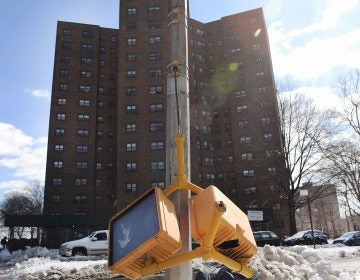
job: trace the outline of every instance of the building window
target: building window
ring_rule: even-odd
[[[273,176],[275,176],[277,173],[276,167],[269,167],[268,170],[269,174]]]
[[[64,152],[64,145],[62,144],[55,144],[54,147],[54,151],[57,152]]]
[[[251,137],[247,136],[242,136],[244,137],[240,137],[240,144],[247,144],[251,143]]]
[[[277,211],[281,210],[281,204],[279,203],[274,203],[272,206],[273,211]]]
[[[261,120],[263,125],[265,125],[263,126],[267,125],[271,123],[271,118],[269,117],[263,117]]]
[[[243,106],[238,106],[237,108],[237,112],[247,112],[248,110],[248,106],[246,105],[241,105]]]
[[[63,121],[66,120],[66,114],[64,113],[59,113],[56,115],[56,119],[59,120]]]
[[[65,129],[63,128],[56,128],[55,133],[56,136],[64,136],[65,134]]]
[[[86,121],[90,120],[90,115],[86,114],[78,114],[78,120],[81,121]]]
[[[105,61],[104,60],[100,60],[99,62],[99,66],[102,67],[106,66],[105,65]]]
[[[60,73],[59,73],[61,77],[68,77],[69,73],[69,70],[67,69],[60,69]]]
[[[59,195],[52,195],[51,198],[51,202],[56,203],[62,202],[61,201],[61,196]]]
[[[86,51],[93,51],[93,45],[91,44],[81,44],[81,50]]]
[[[149,107],[149,112],[162,112],[163,110],[163,104],[159,103],[160,104],[150,104]]]
[[[63,167],[63,161],[54,161],[53,163],[53,167],[58,169],[62,169]]]
[[[215,179],[216,177],[214,173],[206,173],[205,175],[207,183],[208,182],[215,182]]]
[[[127,87],[126,90],[126,95],[128,96],[132,95],[136,95],[137,91],[137,88],[135,87]]]
[[[260,44],[254,44],[253,46],[253,50],[260,50],[261,46]]]
[[[79,106],[84,107],[89,107],[90,105],[90,100],[88,100],[80,99],[79,102]]]
[[[87,129],[77,129],[77,135],[83,137],[88,137],[89,135],[89,130]]]
[[[74,203],[86,203],[87,201],[87,196],[85,195],[74,195]]]
[[[127,8],[127,12],[125,13],[129,16],[134,15],[136,15],[137,11],[137,8],[135,7],[130,7],[132,8]]]
[[[270,185],[269,190],[270,188],[270,192],[275,193],[275,192],[279,192],[280,190],[279,186],[277,185]]]
[[[72,32],[70,28],[64,28],[63,30],[63,34],[64,36],[68,36],[71,35]]]
[[[67,102],[68,101],[64,98],[59,98],[57,104],[60,106],[66,106]]]
[[[238,98],[245,97],[247,95],[245,90],[243,90],[235,92],[235,97]]]
[[[249,122],[245,120],[246,121],[239,121],[238,123],[238,127],[241,128],[245,128],[249,126]]]
[[[159,131],[163,131],[164,127],[163,122],[154,122],[150,123],[150,131],[152,132]]]
[[[264,79],[264,72],[257,72],[256,75],[257,79],[260,80]]]
[[[96,187],[100,187],[102,184],[102,180],[100,179],[96,179],[95,182]]]
[[[157,61],[161,60],[161,53],[159,52],[150,52],[148,55],[148,60],[151,61]]]
[[[152,15],[157,14],[160,12],[160,6],[154,5],[150,5],[152,6],[148,6],[148,14]]]
[[[155,142],[150,142],[150,149],[151,151],[158,150],[164,150],[164,141],[153,141]]]
[[[80,59],[80,63],[83,64],[88,64],[86,65],[92,64],[92,61],[93,59],[89,57],[81,57]]]
[[[162,94],[163,92],[163,87],[158,85],[159,86],[149,86],[149,94],[151,95]]]
[[[126,25],[126,29],[129,30],[136,30],[137,29],[137,25],[136,22],[127,22]]]
[[[135,152],[137,149],[137,144],[135,143],[127,143],[126,146],[126,151],[129,152]]]
[[[102,138],[103,136],[103,131],[96,131],[96,137],[98,138]]]
[[[228,156],[227,158],[227,162],[230,163],[234,163],[234,156],[230,155],[232,156]]]
[[[137,41],[137,39],[135,38],[127,38],[127,45],[136,45]]]
[[[62,42],[61,44],[61,48],[64,49],[70,49],[71,47],[71,43],[69,42]]]
[[[246,187],[244,190],[245,194],[248,195],[256,194],[256,187],[254,186],[249,186],[251,187]]]
[[[80,85],[79,87],[79,91],[82,92],[89,93],[91,90],[91,86],[89,85]]]
[[[260,108],[265,109],[269,107],[269,105],[267,101],[263,101],[261,102],[260,103]]]
[[[157,187],[163,189],[165,188],[165,182],[163,181],[154,181],[156,182],[151,182],[151,187],[154,188],[152,187]]]
[[[137,108],[135,104],[134,106],[133,104],[131,105],[127,105],[126,108],[126,113],[128,114],[135,113],[137,112]]]
[[[79,153],[88,153],[89,149],[90,148],[86,145],[77,145],[76,148],[76,152]]]
[[[165,162],[163,161],[151,161],[150,164],[150,169],[153,171],[160,171],[165,170]]]
[[[126,171],[129,172],[133,172],[137,170],[137,163],[135,162],[127,162],[126,165]]]
[[[52,185],[55,186],[61,186],[62,184],[62,178],[54,177],[56,178],[52,178]]]
[[[67,55],[62,55],[60,61],[61,59],[61,63],[69,63],[70,59],[71,58]]]
[[[150,36],[148,39],[148,43],[151,44],[160,44],[161,42],[161,37],[159,36]]]
[[[244,160],[253,160],[253,154],[251,153],[244,153],[241,155],[241,159]]]
[[[149,77],[161,77],[162,75],[162,70],[160,69],[149,69],[149,74],[148,72]]]
[[[127,73],[127,78],[136,78],[137,74],[136,70],[128,70]]]
[[[76,178],[75,181],[75,185],[78,186],[85,186],[89,183],[88,182],[87,178]]]
[[[131,124],[127,124],[126,127],[126,132],[130,133],[132,132],[136,132],[136,124],[134,123],[129,123]]]
[[[262,87],[258,87],[258,93],[261,94],[265,94],[267,91],[267,87],[265,86],[260,86]]]
[[[92,38],[93,37],[93,33],[90,31],[83,31],[82,33],[82,37],[85,38]]]
[[[68,91],[69,87],[68,88],[68,84],[64,83],[60,83],[59,86],[59,90],[62,91]]]
[[[254,169],[244,169],[243,172],[243,176],[246,177],[254,177]]]
[[[137,183],[133,182],[129,182],[131,183],[126,183],[126,191],[133,192],[131,193],[136,193],[137,187]]]
[[[96,165],[96,170],[101,170],[102,168],[102,163],[98,162],[96,162],[95,167]]]
[[[148,28],[151,29],[161,28],[161,21],[157,20],[151,20],[149,21],[148,22]]]
[[[99,154],[103,153],[103,147],[101,146],[97,146],[96,149],[96,153]]]
[[[90,78],[92,76],[92,72],[90,71],[82,71],[84,70],[80,71],[80,77],[85,78]]]
[[[75,164],[76,169],[87,169],[88,167],[88,162],[84,161],[77,161]]]
[[[132,62],[136,61],[136,57],[137,57],[135,53],[128,53],[126,56],[127,63],[128,62]]]
[[[264,135],[264,140],[267,141],[271,141],[272,139],[272,133],[267,133],[265,134]]]

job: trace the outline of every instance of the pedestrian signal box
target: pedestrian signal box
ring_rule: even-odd
[[[109,269],[114,273],[123,275],[131,279],[136,279],[142,277],[141,269],[148,264],[159,262],[167,259],[181,249],[181,242],[179,229],[175,209],[173,203],[163,195],[161,189],[157,188],[153,188],[136,200],[129,206],[114,216],[109,223],[109,252],[108,261]]]
[[[211,257],[226,265],[233,270],[237,271],[247,277],[251,277],[252,272],[247,266],[251,259],[257,252],[257,247],[248,218],[240,209],[215,186],[209,186],[204,190],[191,198],[189,202],[192,236],[195,241],[205,248],[215,248]]]

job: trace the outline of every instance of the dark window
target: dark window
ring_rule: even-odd
[[[92,38],[93,37],[93,33],[90,31],[83,31],[82,33],[82,37],[87,38]]]
[[[136,22],[127,22],[126,27],[127,30],[136,30],[137,29],[137,25]]]
[[[81,44],[81,50],[86,51],[93,51],[93,45],[91,44]]]
[[[164,128],[163,122],[152,122],[154,123],[150,123],[150,131],[153,132],[158,131],[162,131]]]
[[[161,21],[157,20],[150,20],[148,23],[148,28],[151,29],[161,28]]]
[[[62,42],[61,44],[61,48],[64,49],[70,49],[71,47],[71,43],[69,42]]]
[[[127,96],[132,95],[136,95],[137,91],[137,88],[135,87],[127,87],[126,90],[126,95],[129,95]]]

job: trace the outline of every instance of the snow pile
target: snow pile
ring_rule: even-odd
[[[250,265],[254,271],[253,280],[360,280],[360,247],[318,247],[316,250],[309,246],[280,247],[266,246],[263,248],[259,248],[258,253],[251,262]],[[34,247],[23,251],[14,252],[10,256],[8,252],[0,252],[0,261],[10,267],[6,272],[10,279],[26,280],[39,279],[53,280],[66,279],[114,279],[115,276],[108,271],[107,266],[106,256],[98,257],[76,257],[64,258],[58,255],[58,251],[50,251],[45,248]],[[204,277],[198,279],[213,279],[221,274],[227,277],[222,279],[242,279],[240,275],[234,274],[216,262],[205,262],[200,259],[195,259],[192,266],[199,271],[198,274]]]

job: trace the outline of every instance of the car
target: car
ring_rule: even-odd
[[[284,240],[284,245],[288,246],[299,245],[312,245],[313,241],[312,237],[311,230],[307,230],[305,231],[301,231],[289,237]],[[318,230],[313,230],[314,239],[314,243],[317,244],[328,244],[328,239],[327,235],[323,232]]]
[[[260,247],[265,246],[266,244],[274,246],[280,246],[282,243],[282,241],[274,232],[270,231],[257,231],[253,233],[257,246]]]
[[[87,236],[81,239],[71,241],[61,244],[59,252],[61,256],[75,256],[98,255],[106,255],[108,252],[108,230],[101,230],[93,232]]]
[[[350,231],[352,232],[347,232],[345,233],[341,236],[335,239],[334,238],[333,244],[339,244],[339,243],[343,244],[347,246],[360,246],[360,231]]]

